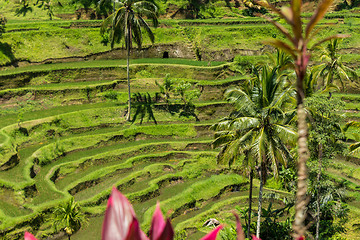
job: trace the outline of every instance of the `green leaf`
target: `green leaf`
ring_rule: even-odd
[[[326,13],[328,9],[331,5],[333,1],[334,0],[323,0],[316,10],[314,14],[309,22],[306,27],[305,32],[305,39],[308,39],[309,36],[316,24],[323,18]]]

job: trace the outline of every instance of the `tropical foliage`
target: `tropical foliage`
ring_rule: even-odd
[[[243,88],[239,88],[229,89],[225,94],[227,100],[235,105],[235,111],[228,117],[211,127],[217,131],[213,145],[216,147],[220,146],[219,162],[231,164],[245,155],[243,163],[246,167],[252,169],[256,168],[259,172],[260,184],[257,235],[258,238],[260,234],[260,222],[262,202],[262,186],[266,181],[266,177],[268,170],[272,170],[275,176],[278,176],[281,166],[286,166],[288,161],[291,161],[292,157],[287,147],[293,145],[296,140],[297,134],[290,124],[293,114],[293,108],[286,112],[287,106],[294,94],[294,91],[284,75],[275,67],[262,66],[259,70],[255,70],[256,77]]]
[[[128,91],[128,101],[127,120],[130,121],[131,115],[131,92],[130,87],[129,64],[130,50],[132,47],[132,42],[134,41],[140,49],[141,48],[143,40],[141,28],[144,28],[151,41],[154,42],[154,35],[149,25],[144,18],[151,19],[154,27],[158,25],[157,15],[158,10],[155,4],[147,0],[122,0],[119,4],[119,8],[115,12],[105,19],[101,27],[101,34],[103,35],[109,32],[109,37],[112,49],[115,43],[118,43],[124,39],[127,52],[127,69]]]
[[[347,80],[347,82],[354,82],[358,77],[355,71],[349,67],[344,65],[338,52],[339,50],[339,45],[343,39],[332,39],[327,43],[325,49],[324,47],[320,48],[320,61],[323,63],[318,66],[319,74],[323,81],[322,81],[321,85],[325,91],[329,91],[334,88],[340,90],[344,90],[345,88],[344,81]],[[335,82],[337,79],[338,83]]]
[[[344,102],[332,98],[328,99],[323,96],[315,96],[307,99],[306,104],[309,113],[310,123],[309,139],[310,159],[309,165],[311,170],[309,175],[310,183],[309,195],[312,196],[309,205],[309,211],[315,219],[315,239],[330,238],[336,231],[324,231],[324,221],[327,222],[326,227],[330,229],[333,225],[334,220],[338,217],[341,219],[346,219],[346,214],[339,214],[335,209],[332,213],[330,209],[335,206],[342,213],[344,206],[341,200],[344,200],[344,192],[340,186],[337,190],[334,184],[324,175],[324,171],[329,164],[329,160],[333,159],[338,154],[342,154],[345,148],[343,141],[344,135],[340,124],[342,120],[340,112],[344,105]],[[338,227],[339,232],[344,230]]]
[[[59,228],[63,229],[70,239],[70,236],[75,232],[79,230],[81,226],[87,222],[87,218],[83,212],[81,210],[80,206],[76,201],[75,203],[74,198],[71,198],[68,202],[55,208],[53,215],[52,224],[54,225],[55,229],[59,229]]]
[[[5,31],[5,27],[7,20],[4,16],[0,15],[0,39],[2,35]]]
[[[315,43],[309,48],[309,44],[318,32],[315,28],[318,22],[323,18],[333,1],[331,0],[324,0],[320,3],[309,21],[308,21],[304,27],[301,15],[302,7],[302,0],[292,0],[290,6],[283,6],[280,10],[268,1],[264,2],[259,2],[259,4],[274,12],[290,26],[290,30],[280,23],[271,18],[265,16],[282,34],[287,40],[272,39],[269,43],[289,53],[294,59],[294,66],[297,77],[296,88],[297,88],[298,134],[298,154],[299,158],[298,163],[298,178],[296,208],[295,220],[293,225],[294,235],[296,237],[304,236],[305,230],[304,222],[306,217],[306,211],[307,199],[306,195],[307,189],[307,174],[306,163],[309,157],[309,151],[307,145],[307,131],[306,114],[304,108],[304,101],[305,97],[304,82],[306,76],[308,63],[311,57],[309,50],[329,40],[347,36],[341,35],[337,35],[329,37]]]

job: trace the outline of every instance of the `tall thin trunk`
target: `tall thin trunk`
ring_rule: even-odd
[[[296,202],[295,211],[296,209],[295,217],[293,225],[294,233],[294,238],[296,239],[300,237],[305,235],[305,228],[304,223],[306,216],[306,206],[308,202],[306,197],[307,187],[307,170],[306,163],[308,158],[307,137],[306,112],[305,112],[303,104],[299,104],[298,107],[298,152],[299,157],[298,164],[298,179],[296,197]]]
[[[262,171],[264,170],[262,166],[261,166],[259,171],[260,185],[259,191],[258,206],[258,211],[257,224],[256,237],[259,238],[260,238],[260,226],[261,220],[262,208],[262,204],[263,186],[263,173]]]
[[[320,210],[320,184],[319,184],[321,176],[322,166],[323,144],[322,146],[321,142],[319,145],[318,154],[318,158],[319,162],[317,178],[317,197],[316,204],[317,208],[316,221],[316,240],[319,240],[319,236],[320,220],[321,211]]]
[[[295,218],[293,224],[294,236],[293,234],[294,240],[298,238],[305,235],[306,227],[305,229],[304,223],[306,216],[306,207],[308,202],[306,194],[307,192],[307,170],[306,163],[309,157],[309,153],[307,145],[307,136],[308,132],[306,120],[306,114],[303,102],[305,97],[304,90],[304,79],[306,74],[307,60],[306,46],[304,45],[301,50],[301,53],[296,61],[296,66],[295,68],[297,76],[297,104],[298,126],[298,157],[299,155],[298,164],[298,177],[296,197],[295,214]]]
[[[131,96],[130,81],[129,70],[130,54],[130,50],[131,32],[129,23],[128,22],[127,32],[128,30],[127,47],[127,76],[128,94],[128,110],[126,118],[127,121],[130,121],[131,119]]]
[[[248,219],[247,234],[247,238],[251,239],[250,238],[250,232],[251,218],[252,200],[252,196],[253,180],[253,170],[251,167],[249,178],[250,183],[249,190],[249,206]]]

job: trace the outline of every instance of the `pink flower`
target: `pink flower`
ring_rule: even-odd
[[[201,240],[215,240],[219,231],[224,227],[221,225],[219,226],[211,232],[207,234],[207,235],[200,239]]]
[[[150,240],[169,240],[173,239],[174,235],[174,232],[171,223],[169,219],[165,222],[161,211],[159,201],[156,206],[156,209],[153,216],[150,231]]]
[[[236,228],[237,236],[237,240],[245,240],[245,235],[242,228],[242,225],[241,225],[239,216],[234,212],[233,213],[236,219]]]
[[[148,239],[144,233],[140,230],[139,224],[132,206],[125,196],[124,196],[114,187],[108,202],[102,229],[102,240],[146,240]]]
[[[31,233],[27,232],[25,232],[24,236],[24,240],[37,240]]]

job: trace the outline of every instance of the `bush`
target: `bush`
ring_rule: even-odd
[[[118,98],[118,92],[114,91],[108,91],[104,93],[104,97],[109,100],[117,100]]]
[[[0,15],[0,38],[5,31],[5,25],[7,21],[7,20],[4,16]]]

